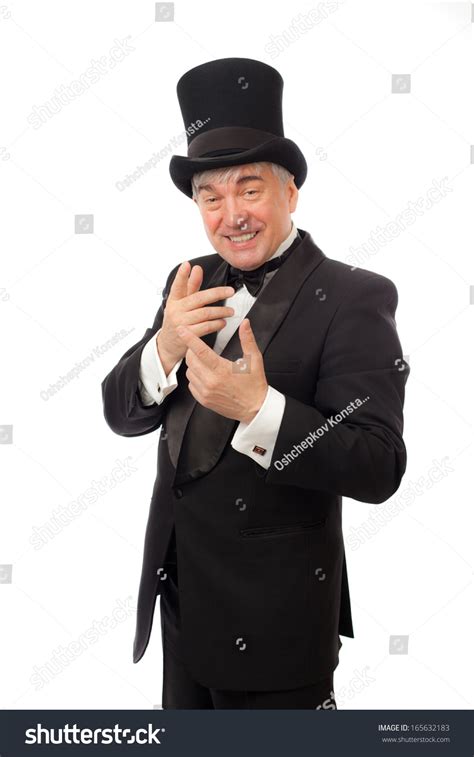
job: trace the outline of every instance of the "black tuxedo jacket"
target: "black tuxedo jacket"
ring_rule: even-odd
[[[178,387],[159,405],[144,406],[138,388],[140,357],[145,344],[161,326],[167,296],[178,265],[170,272],[156,318],[138,343],[128,349],[101,383],[105,418],[112,431],[124,436],[138,436],[162,429],[158,444],[157,473],[150,504],[139,593],[133,661],[138,663],[146,650],[152,626],[156,599],[167,576],[163,567],[173,525],[176,533],[182,641],[186,662],[193,677],[207,687],[238,690],[277,690],[308,685],[333,671],[337,665],[342,636],[354,636],[341,521],[342,496],[373,504],[385,502],[398,488],[406,467],[406,449],[402,438],[404,390],[410,367],[404,361],[396,327],[397,289],[389,278],[326,257],[306,231],[299,229],[301,238],[247,313],[264,360],[267,382],[285,395],[286,406],[268,471],[229,444],[238,423],[206,410],[195,424],[189,422],[180,445],[178,468],[173,467],[168,448],[167,420],[189,397],[185,360],[178,369]],[[204,267],[202,290],[225,283],[226,262],[216,253],[189,261]],[[241,355],[237,331],[220,354],[232,360]],[[207,464],[198,470],[189,462],[189,448],[205,450]]]

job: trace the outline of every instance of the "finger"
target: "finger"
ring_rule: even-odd
[[[203,403],[202,398],[200,394],[192,383],[188,383],[188,388],[191,394],[198,403],[204,406]]]
[[[193,293],[188,298],[186,304],[186,309],[189,310],[196,309],[214,302],[227,299],[235,293],[234,287],[223,286],[219,286]]]
[[[216,364],[211,367],[207,366],[189,347],[185,354],[185,361],[189,369],[192,369],[195,375],[199,377],[201,385],[206,385],[215,376],[218,360],[224,360],[220,358],[214,353],[213,353],[216,359],[217,357]]]
[[[243,354],[259,354],[260,350],[256,341],[250,322],[248,318],[244,318],[239,327],[239,336]]]
[[[222,306],[218,307],[207,306],[196,310],[188,311],[183,314],[183,325],[188,326],[196,323],[215,320],[222,320],[235,314],[233,308],[225,307]]]
[[[189,383],[193,385],[194,389],[202,395],[203,387],[204,387],[203,382],[197,373],[193,371],[189,366],[185,373]]]
[[[189,261],[183,261],[179,267],[169,291],[168,299],[177,300],[187,296],[187,288],[189,275],[191,267]]]
[[[207,367],[211,369],[215,369],[219,360],[218,355],[204,342],[189,329],[184,326],[180,326],[176,329],[178,334],[181,339],[197,358]]]
[[[199,290],[202,283],[203,277],[203,268],[199,265],[194,265],[191,270],[187,284],[187,296],[193,294]]]
[[[206,335],[220,330],[226,326],[226,323],[224,319],[218,319],[216,320],[211,320],[196,324],[186,324],[189,329],[196,335],[199,337],[206,336]]]

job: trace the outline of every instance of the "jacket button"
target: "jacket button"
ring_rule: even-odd
[[[177,488],[175,491],[175,494],[177,498],[181,498],[183,496],[183,492],[181,488]]]

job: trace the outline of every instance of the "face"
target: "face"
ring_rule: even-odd
[[[258,176],[250,163],[242,166],[238,176],[227,183],[212,183],[200,188],[196,202],[200,211],[208,238],[214,249],[231,265],[244,270],[250,270],[258,267],[273,255],[278,247],[291,231],[291,214],[297,208],[298,190],[292,177],[284,187],[279,179],[273,172],[270,166],[262,166]]]

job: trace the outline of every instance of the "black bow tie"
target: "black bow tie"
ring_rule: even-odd
[[[257,296],[264,283],[266,274],[278,268],[288,256],[293,248],[295,243],[301,239],[299,233],[293,243],[287,250],[279,256],[268,260],[256,269],[250,270],[242,270],[232,266],[228,265],[228,269],[226,285],[231,286],[238,290],[245,284],[250,294]]]

